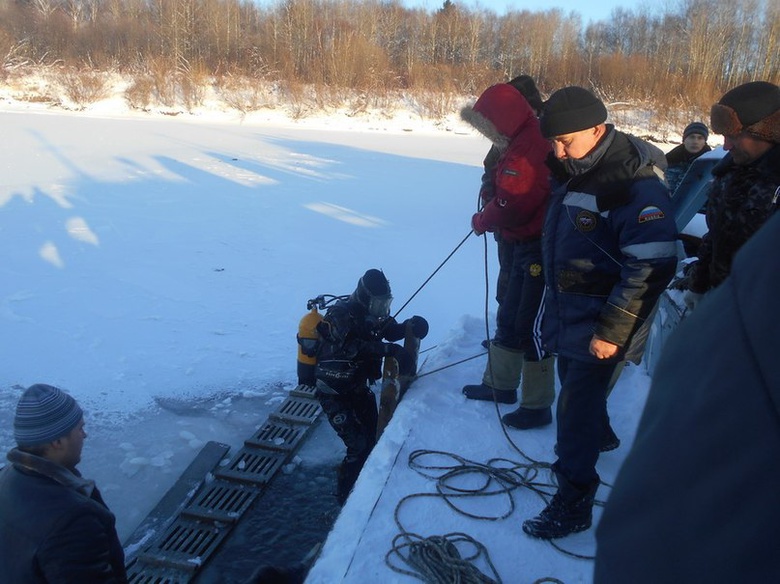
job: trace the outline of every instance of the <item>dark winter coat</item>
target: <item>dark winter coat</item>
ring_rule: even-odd
[[[502,238],[510,242],[540,239],[544,215],[550,190],[549,173],[545,160],[551,149],[549,142],[542,137],[535,113],[520,92],[508,84],[500,84],[490,88],[483,93],[473,107],[464,109],[462,113],[463,118],[495,143],[501,144],[500,148],[490,150],[484,164],[486,172],[482,179],[483,199],[487,201],[481,213],[484,225],[488,231],[498,231]]]
[[[750,165],[735,165],[729,152],[713,169],[712,173],[715,178],[707,201],[706,218],[709,231],[702,239],[698,252],[698,261],[691,266],[689,273],[691,291],[703,293],[717,286],[729,275],[734,255],[745,243],[772,215],[777,207],[777,200],[780,193],[780,145],[776,145]]]
[[[124,555],[115,530],[115,518],[106,506],[94,483],[48,460],[13,449],[8,454],[10,464],[0,471],[0,564],[2,568],[1,581],[16,584],[72,583],[77,584],[117,584],[127,582],[124,564]]]
[[[780,507],[777,503],[780,481],[780,363],[777,357],[777,332],[780,328],[780,311],[777,307],[780,271],[767,268],[767,259],[775,256],[780,248],[780,217],[773,217],[737,254],[730,277],[704,299],[668,340],[653,375],[653,381],[632,448],[618,474],[597,531],[595,584],[631,584],[780,582],[777,529],[780,524]]]
[[[662,153],[639,139],[619,132],[609,124],[607,134],[592,152],[582,160],[566,159],[563,164],[552,158],[550,163],[563,183],[552,193],[543,235],[543,265],[547,287],[545,313],[542,328],[545,348],[550,352],[585,361],[597,361],[588,351],[593,334],[621,348],[614,360],[640,361],[656,302],[674,274],[677,261],[676,228],[668,190],[654,169],[656,163],[664,164]]]
[[[326,385],[317,384],[321,391],[332,390],[336,393],[344,394],[366,387],[381,377],[381,368],[382,358],[389,354],[389,346],[381,341],[384,339],[394,341],[402,339],[405,333],[404,325],[396,322],[391,318],[382,322],[370,317],[365,306],[353,297],[340,300],[330,307],[317,327],[321,344],[317,355],[316,378]]]
[[[671,193],[674,194],[675,190],[690,167],[693,161],[705,153],[711,151],[711,147],[707,143],[699,153],[691,153],[686,149],[684,144],[680,144],[666,154],[667,168],[665,172],[665,177]]]

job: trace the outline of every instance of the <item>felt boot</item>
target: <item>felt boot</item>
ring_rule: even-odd
[[[489,357],[487,366],[483,375],[482,383],[478,385],[468,385],[463,387],[463,393],[469,399],[493,401],[495,392],[495,400],[500,403],[512,404],[517,402],[517,388],[519,384],[524,361],[522,352],[504,347],[492,341],[489,348]]]
[[[546,426],[552,423],[551,405],[554,401],[555,395],[554,366],[554,357],[549,357],[539,361],[525,361],[522,374],[521,391],[521,404],[516,410],[501,417],[505,425],[522,430]]]
[[[495,398],[493,388],[484,384],[479,384],[475,385],[467,385],[462,388],[462,392],[468,399],[488,401],[494,401],[504,404],[515,404],[517,401],[517,394],[516,390],[495,390]]]

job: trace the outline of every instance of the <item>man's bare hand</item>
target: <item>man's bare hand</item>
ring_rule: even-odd
[[[616,345],[607,341],[600,339],[595,336],[591,340],[589,348],[590,353],[600,359],[607,359],[613,357],[617,354],[619,347]]]

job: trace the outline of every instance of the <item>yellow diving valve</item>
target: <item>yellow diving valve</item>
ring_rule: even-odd
[[[316,382],[315,369],[317,361],[316,357],[320,341],[317,329],[317,325],[322,321],[322,317],[317,310],[316,306],[310,306],[310,311],[301,319],[297,336],[298,346],[297,364],[298,384],[309,386],[314,386]]]

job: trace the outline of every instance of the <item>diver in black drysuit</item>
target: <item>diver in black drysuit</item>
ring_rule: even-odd
[[[418,315],[400,323],[390,316],[391,292],[389,283],[383,272],[377,269],[369,269],[360,279],[354,292],[329,307],[322,320],[317,326],[320,340],[317,356],[315,393],[331,425],[344,443],[347,450],[339,468],[336,495],[339,501],[343,505],[376,441],[378,411],[375,396],[368,386],[382,377],[382,357],[391,356],[398,360],[400,376],[414,374],[413,357],[401,346],[393,342],[404,339],[408,322],[414,336],[422,340],[428,333],[428,322]]]

